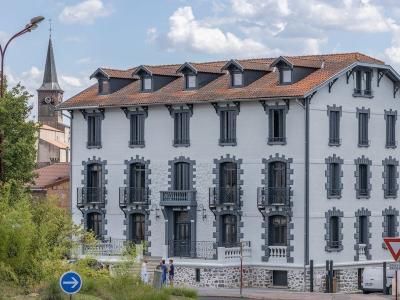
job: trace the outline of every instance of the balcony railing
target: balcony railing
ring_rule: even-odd
[[[328,241],[328,247],[331,249],[339,249],[341,245],[341,242],[339,241],[335,241],[331,240],[333,241]]]
[[[259,208],[263,208],[267,206],[272,206],[276,205],[281,206],[289,206],[290,204],[290,188],[288,187],[261,187],[257,189],[257,204]]]
[[[105,187],[79,187],[77,190],[77,205],[78,207],[82,207],[89,204],[97,204],[101,206],[105,206]]]
[[[328,196],[331,197],[340,197],[341,195],[341,189],[339,188],[328,188],[327,193],[328,191]]]
[[[138,188],[124,187],[120,187],[119,192],[119,203],[120,207],[125,207],[129,205],[136,204],[148,205],[148,188]]]
[[[168,242],[168,255],[171,257],[186,257],[202,259],[217,259],[217,252],[214,246],[214,241],[198,241],[176,240],[172,240]]]
[[[287,256],[287,246],[274,246],[270,245],[272,246],[268,246],[269,254],[269,261],[274,262],[286,262]]]
[[[286,137],[282,136],[283,137],[272,136],[268,138],[268,143],[286,143]]]
[[[196,203],[196,191],[194,190],[172,190],[168,191],[161,191],[160,194],[160,205],[163,206],[180,206],[195,205]]]
[[[330,138],[329,139],[329,145],[340,145],[341,141],[341,140],[340,138],[332,137]]]
[[[209,190],[209,206],[211,207],[215,207],[219,205],[228,205],[232,206],[236,205],[239,206],[240,204],[239,199],[240,201],[240,188],[238,187],[211,187]]]
[[[366,253],[367,249],[367,245],[365,244],[358,244],[358,252],[359,260],[366,260],[367,258]]]

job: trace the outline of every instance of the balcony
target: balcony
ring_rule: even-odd
[[[268,246],[269,254],[269,262],[284,263],[288,262],[287,261],[287,246]]]
[[[138,188],[124,187],[120,187],[119,192],[119,204],[121,208],[126,207],[129,205],[148,205],[148,188]]]
[[[224,187],[226,188],[221,187],[217,188],[218,187],[211,187],[209,190],[209,206],[210,208],[214,208],[218,206],[240,206],[240,196],[239,198],[240,192],[240,188],[238,187]]]
[[[367,249],[367,245],[365,244],[358,244],[358,251],[357,249],[359,258],[360,262],[361,261],[367,260],[367,254],[366,256],[367,252],[366,254]]]
[[[259,209],[265,209],[265,207],[270,206],[290,206],[290,188],[288,187],[259,187],[257,190],[257,205]]]
[[[196,205],[196,191],[194,190],[171,190],[169,191],[161,191],[160,194],[160,205],[163,206],[191,206]]]
[[[105,187],[80,187],[78,188],[77,189],[77,206],[79,207],[83,207],[87,205],[95,204],[100,206],[103,207],[105,206]]]
[[[177,240],[172,240],[168,242],[168,257],[188,257],[200,259],[216,259],[217,253],[216,249],[214,247],[214,241],[199,241]]]

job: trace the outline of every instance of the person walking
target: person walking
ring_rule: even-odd
[[[174,268],[173,259],[170,259],[169,262],[169,282],[170,286],[173,286],[174,280]]]
[[[142,264],[141,269],[141,279],[144,284],[148,284],[148,277],[147,262],[148,262],[147,259],[145,259]]]
[[[162,284],[164,285],[166,284],[167,276],[167,266],[165,262],[165,259],[163,259],[161,264],[162,276]]]

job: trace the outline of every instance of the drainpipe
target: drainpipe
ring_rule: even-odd
[[[307,97],[303,100],[305,100],[305,191],[304,198],[305,196],[304,215],[304,290],[306,290],[306,266],[309,265],[309,144],[310,140],[309,129],[309,110],[310,112],[309,104],[312,97]]]

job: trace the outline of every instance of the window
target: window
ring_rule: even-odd
[[[333,198],[342,196],[341,195],[341,182],[340,177],[341,179],[341,172],[340,163],[336,162],[332,163],[329,163],[328,166],[329,179],[328,182],[328,198]]]
[[[331,218],[330,216],[329,227],[329,234],[330,232],[329,239],[329,247],[333,249],[337,249],[340,247],[339,230],[339,217],[337,216],[332,216]]]
[[[231,73],[231,81],[232,86],[236,87],[244,85],[243,84],[243,73],[239,71],[236,71]]]
[[[360,184],[359,189],[359,195],[362,196],[367,196],[369,195],[369,191],[368,187],[369,183],[368,172],[368,165],[364,164],[360,164],[358,168],[359,168],[359,180]]]
[[[233,162],[225,162],[220,164],[220,178],[219,189],[220,203],[237,203],[238,190],[237,181],[237,164]]]
[[[102,236],[102,216],[100,213],[95,212],[87,214],[87,225],[86,223],[87,229],[88,231],[93,232],[96,238],[100,239]]]
[[[358,217],[359,219],[359,237],[358,244],[368,244],[368,220],[367,216],[363,215]]]
[[[355,73],[356,77],[356,85],[354,93],[357,94],[361,94],[362,90],[362,74],[361,70],[357,70]]]
[[[152,78],[149,76],[144,76],[141,78],[142,86],[142,91],[151,91],[152,89]]]
[[[268,144],[282,144],[286,143],[285,130],[285,123],[286,109],[284,108],[270,108],[269,111],[269,133]]]
[[[136,244],[138,244],[142,243],[145,239],[145,216],[142,214],[131,214],[131,233],[130,240]]]
[[[90,203],[98,203],[103,202],[102,191],[103,186],[102,179],[102,166],[99,164],[93,163],[95,164],[92,164],[88,165],[87,172],[87,184],[86,188],[87,192],[87,202]]]
[[[281,74],[282,72],[282,78],[281,83],[291,83],[292,81],[292,70],[288,69],[282,69]]]
[[[190,164],[185,162],[178,162],[174,164],[174,182],[173,189],[176,190],[190,190],[191,188],[191,173],[190,175],[191,168]]]
[[[103,94],[104,95],[109,93],[109,81],[105,79],[99,79],[98,84],[98,90],[99,94]]]
[[[142,147],[145,145],[144,136],[144,132],[145,114],[143,113],[131,113],[130,116],[130,137],[129,146],[132,147]]]
[[[271,216],[269,222],[269,245],[272,246],[286,246],[287,244],[287,218],[284,216]]]
[[[368,133],[368,125],[369,115],[369,111],[367,112],[358,112],[358,126],[359,124],[358,133],[358,146],[363,147],[367,147],[369,146]]]
[[[197,86],[196,81],[196,77],[197,79],[196,75],[187,75],[185,76],[186,78],[186,89],[195,89]]]
[[[267,192],[268,198],[268,204],[286,204],[289,199],[289,190],[287,189],[286,172],[286,163],[284,162],[277,161],[269,163],[269,168],[268,166],[269,173],[268,194]]]
[[[365,86],[364,95],[368,96],[372,95],[371,85],[372,77],[372,72],[370,71],[366,71],[365,74]]]
[[[387,215],[386,218],[387,236],[388,237],[396,237],[396,216],[394,215]]]
[[[183,112],[175,112],[174,115],[174,138],[173,145],[176,146],[189,146],[190,144],[190,134],[189,136],[190,131],[189,129],[190,113],[187,111]]]
[[[287,271],[275,270],[272,271],[273,282],[273,286],[286,287],[288,286],[288,278]]]
[[[141,163],[132,163],[129,167],[129,197],[130,203],[141,202],[145,202],[147,197],[146,196],[145,173],[145,165]]]
[[[353,96],[372,97],[372,70],[363,70],[359,69],[355,71],[355,85],[354,92]]]
[[[335,109],[328,107],[329,121],[329,145],[332,146],[339,146],[340,144],[340,123],[341,107],[337,109]]]
[[[396,197],[397,195],[397,170],[396,165],[392,164],[387,164],[383,167],[385,167],[385,174],[387,178],[385,178],[387,182],[386,190],[385,191],[385,196],[388,197]]]
[[[386,126],[386,147],[389,148],[395,148],[396,146],[395,123],[396,124],[397,113],[398,112],[389,114],[386,110],[385,112]]]
[[[236,118],[237,114],[236,110],[221,110],[220,113],[220,137],[219,144],[222,145],[236,145]]]
[[[222,216],[222,246],[227,247],[232,247],[237,246],[237,225],[236,216],[227,214]]]
[[[88,148],[100,148],[101,146],[101,119],[102,119],[101,115],[89,115],[87,116],[88,130],[88,140],[87,144]]]

